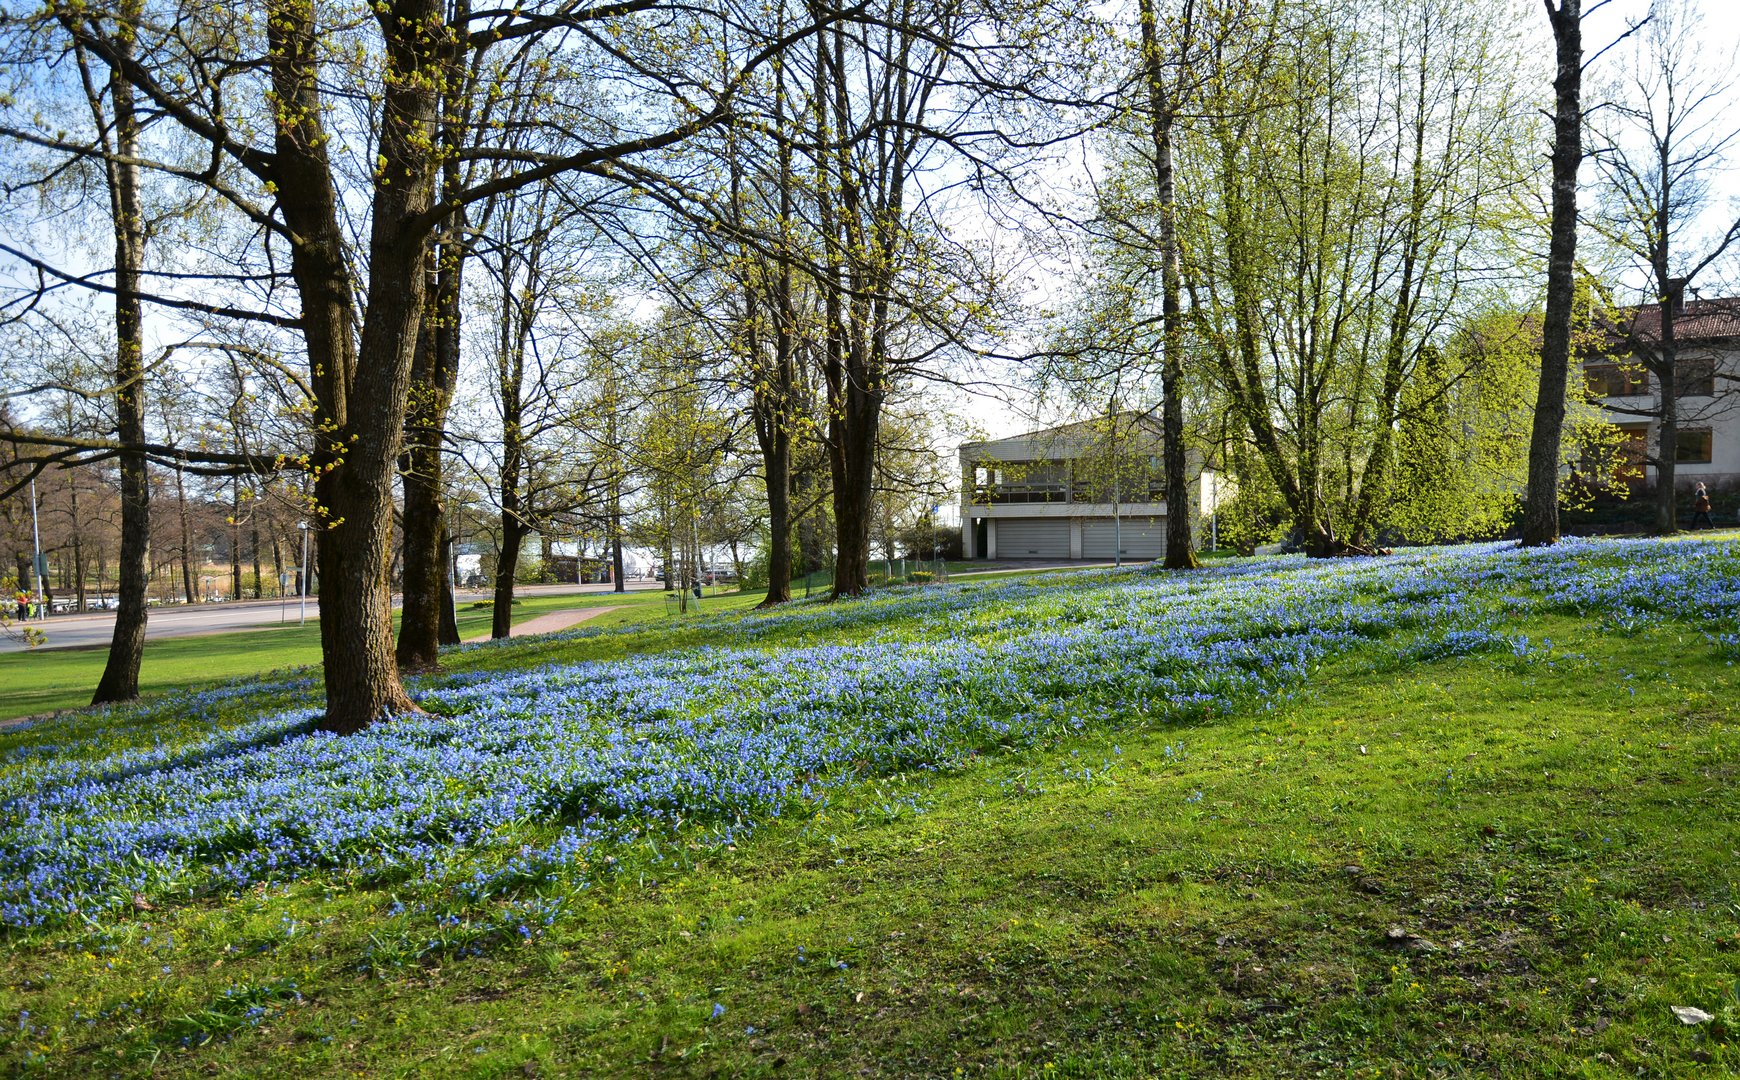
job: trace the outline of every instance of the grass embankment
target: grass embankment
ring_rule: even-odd
[[[173,691],[320,663],[319,627],[312,619],[307,626],[286,625],[177,638],[150,639],[139,672],[141,696],[148,699]],[[107,663],[104,648],[48,649],[0,655],[0,721],[85,706]],[[660,591],[523,596],[514,606],[514,625],[551,612],[588,607],[618,608],[587,620],[587,627],[607,628],[667,617],[666,591]],[[760,602],[762,591],[740,592],[709,589],[701,605],[703,614],[738,611]],[[489,633],[492,621],[488,604],[461,603],[456,616],[462,640]],[[1047,572],[1022,567],[984,570],[984,563],[950,562],[950,574],[965,572],[975,578],[1009,578]],[[811,589],[818,596],[831,587],[831,578],[812,574]],[[522,650],[522,659],[535,659],[536,647]],[[455,670],[465,670],[469,662],[457,660]],[[795,591],[804,594],[801,577]],[[47,625],[52,646],[53,622]]]
[[[1058,740],[837,786],[726,849],[652,840],[613,850],[616,873],[588,878],[549,925],[503,935],[468,934],[483,913],[415,918],[437,895],[328,875],[189,902],[153,896],[97,921],[18,933],[0,970],[11,1064],[52,1074],[545,1075],[1225,1076],[1328,1075],[1709,1075],[1738,1070],[1740,937],[1736,640],[1678,620],[1528,611],[1522,597],[1496,598],[1510,646],[1432,661],[1404,661],[1391,633],[1316,666],[1307,685],[1183,723],[1127,716]],[[788,639],[888,636],[900,622],[794,631]],[[623,634],[571,637],[566,655],[617,651]],[[1715,1021],[1682,1026],[1670,1006],[1703,1008]],[[658,649],[658,627],[625,635]]]
[[[148,641],[140,669],[141,696],[151,699],[166,692],[320,663],[319,625],[312,617],[306,626],[295,626],[295,608],[288,608],[290,625]],[[106,663],[106,648],[48,649],[0,655],[0,721],[87,705]],[[525,597],[513,607],[515,625],[550,612],[587,607],[620,607],[587,621],[590,626],[607,627],[664,616],[664,591],[617,594],[578,594]],[[468,603],[460,605],[456,619],[462,639],[488,634],[491,624],[490,607]],[[705,610],[733,609],[760,599],[729,593],[704,599]],[[51,646],[54,626],[48,623]]]

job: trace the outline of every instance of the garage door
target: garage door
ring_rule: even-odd
[[[996,520],[996,553],[998,558],[1068,558],[1070,554],[1070,527],[1068,519],[1058,518],[1036,519],[1000,519]]]
[[[1120,526],[1111,519],[1084,519],[1082,531],[1082,554],[1085,559],[1111,559],[1115,556],[1121,527],[1122,556],[1131,559],[1157,559],[1165,554],[1165,517],[1133,517],[1123,519]]]

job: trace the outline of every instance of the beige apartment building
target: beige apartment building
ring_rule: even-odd
[[[1114,417],[1039,430],[992,441],[960,446],[962,552],[967,559],[1144,560],[1165,555],[1167,513],[1161,455],[1162,440],[1159,420],[1147,414],[1127,413]],[[1191,494],[1190,505],[1181,509],[1190,515],[1195,531],[1220,498],[1231,497],[1230,485],[1214,471],[1204,469],[1201,455],[1191,450],[1187,456]]]

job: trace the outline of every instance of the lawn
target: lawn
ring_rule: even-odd
[[[149,640],[139,675],[142,695],[153,698],[171,690],[318,663],[320,659],[319,628],[312,620],[307,626],[272,627],[192,637]],[[87,705],[107,661],[104,649],[49,649],[0,655],[0,720]],[[615,625],[664,615],[663,591],[633,593],[538,596],[522,599],[514,608],[515,624],[553,611],[590,606],[618,606],[622,609],[594,618],[595,625]],[[457,613],[461,638],[489,633],[491,614],[489,607],[465,603]],[[744,600],[732,593],[705,600],[709,611],[716,603],[735,608]]]
[[[10,940],[0,971],[9,1067],[51,1075],[885,1075],[890,1076],[1707,1075],[1740,1069],[1736,693],[1740,544],[1638,541],[1566,544],[1544,553],[1487,548],[1313,564],[1294,558],[1232,560],[1196,574],[1105,571],[892,591],[852,604],[581,629],[540,641],[462,648],[416,693],[431,716],[398,720],[351,741],[304,734],[312,706],[307,681],[263,681],[172,697],[148,708],[47,722],[0,737],[0,914]],[[1671,1008],[1696,1007],[1711,1019],[1682,1024]]]

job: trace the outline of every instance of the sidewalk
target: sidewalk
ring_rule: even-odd
[[[568,629],[602,614],[620,609],[624,605],[612,605],[566,609],[540,615],[510,627],[510,639],[552,633]],[[491,640],[490,634],[486,633],[463,639],[468,644]]]

